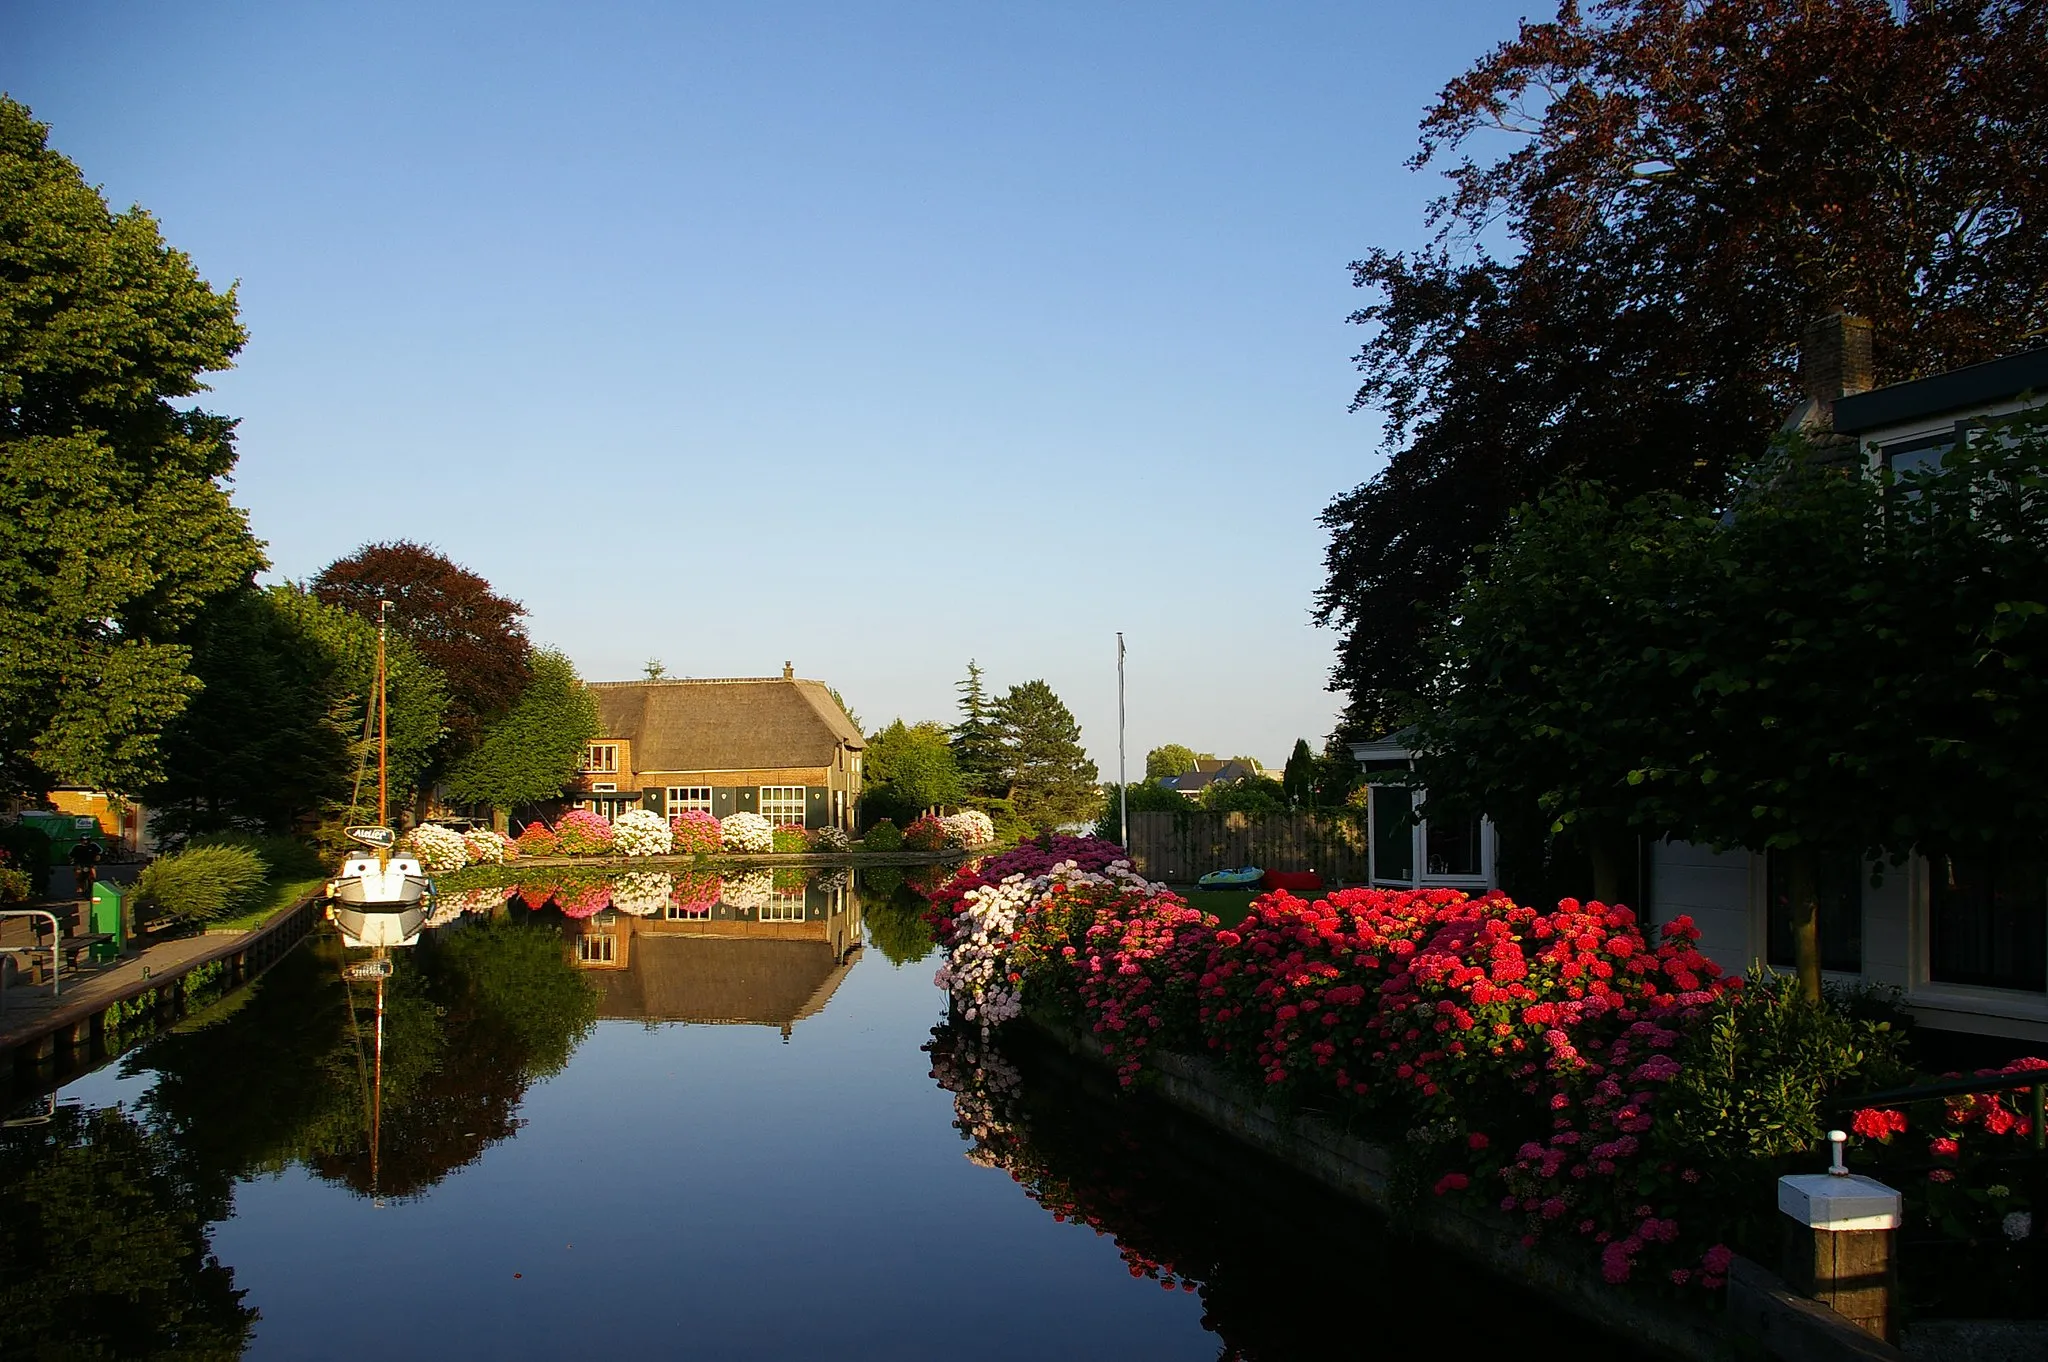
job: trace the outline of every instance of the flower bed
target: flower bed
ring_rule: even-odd
[[[497,865],[514,858],[519,854],[518,844],[502,836],[490,828],[475,828],[462,836],[469,863],[477,865]]]
[[[724,849],[729,852],[745,854],[759,854],[771,852],[774,848],[774,829],[767,819],[755,813],[741,811],[727,816],[720,823]]]
[[[843,829],[829,825],[816,829],[812,834],[812,850],[824,853],[847,853],[851,847],[851,839]]]
[[[448,873],[462,869],[471,859],[463,834],[436,824],[423,824],[409,832],[401,845],[401,850],[417,857],[425,870],[431,874]]]
[[[554,829],[560,852],[569,855],[601,855],[611,850],[614,839],[612,826],[605,818],[591,810],[573,808],[559,818]]]
[[[804,854],[812,849],[813,841],[807,830],[799,826],[779,825],[772,829],[771,842],[773,851],[782,854]]]
[[[676,853],[694,855],[713,855],[722,848],[721,821],[707,811],[693,809],[681,812],[670,821],[672,848]]]
[[[902,848],[909,851],[928,853],[945,850],[950,844],[950,838],[945,824],[938,818],[931,815],[923,815],[911,823],[903,832]]]
[[[986,846],[994,842],[996,836],[993,822],[985,812],[969,809],[945,816],[939,820],[946,833],[949,845],[963,849],[970,849]]]
[[[1896,1075],[1896,1034],[1802,1002],[1782,976],[1729,980],[1697,950],[1697,932],[1684,917],[1647,937],[1628,909],[1567,900],[1548,911],[1452,891],[1345,890],[1310,903],[1279,892],[1257,899],[1243,924],[1228,930],[1130,872],[1111,843],[1031,845],[962,872],[931,898],[949,954],[938,975],[960,1015],[987,1029],[1042,1006],[1092,1037],[1128,1084],[1154,1045],[1203,1054],[1288,1105],[1307,1104],[1395,1149],[1407,1186],[1513,1216],[1529,1244],[1550,1236],[1583,1242],[1609,1282],[1654,1279],[1673,1289],[1722,1286],[1735,1238],[1766,1242],[1776,1233],[1768,1191],[1778,1171],[1812,1165],[1828,1093],[1867,1090]]]
[[[632,809],[622,813],[612,822],[613,848],[615,853],[626,856],[666,855],[671,851],[672,839],[669,824],[660,815],[645,809]]]
[[[516,838],[522,854],[529,856],[553,856],[561,851],[559,838],[544,822],[536,821],[525,825]]]

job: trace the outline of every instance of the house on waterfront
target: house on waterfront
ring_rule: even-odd
[[[577,781],[564,795],[570,803],[611,816],[630,808],[647,808],[668,817],[693,808],[722,817],[742,811],[760,814],[778,825],[851,828],[861,784],[862,735],[824,683],[796,677],[787,664],[780,678],[674,679],[590,683],[600,717],[600,734],[589,746]]]
[[[1897,987],[1923,1025],[2033,1040],[2048,1039],[2048,863],[2015,854],[1929,858],[1915,853],[1902,865],[1850,860],[1823,870],[1819,926],[1823,968],[1830,979]],[[1898,474],[1933,466],[1987,422],[2048,404],[2048,349],[2038,349],[1909,382],[1872,388],[1867,324],[1839,315],[1814,324],[1801,351],[1807,402],[1787,425],[1834,440],[1848,461]],[[1701,948],[1727,969],[1744,972],[1757,960],[1788,969],[1793,963],[1788,884],[1778,857],[1667,840],[1646,846],[1639,905],[1659,922],[1689,913],[1702,930]]]

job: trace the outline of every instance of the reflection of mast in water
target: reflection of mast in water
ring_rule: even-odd
[[[379,945],[370,960],[357,962],[343,967],[346,981],[374,980],[375,993],[374,1023],[372,1057],[364,1095],[369,1117],[369,1146],[372,1205],[381,1210],[385,1205],[379,1195],[379,1169],[381,1134],[381,1109],[385,1000],[385,983],[392,971],[392,964],[385,947]],[[355,1019],[352,985],[348,990],[352,1032],[356,1038],[360,1076],[363,1071],[360,1032]]]

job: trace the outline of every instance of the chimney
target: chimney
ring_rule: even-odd
[[[1801,381],[1805,396],[1815,403],[1819,414],[1831,425],[1832,404],[1838,398],[1868,391],[1873,385],[1872,350],[1872,324],[1866,319],[1838,310],[1810,323],[1803,334],[1799,363]]]
[[[792,662],[786,660],[783,669],[783,679],[793,679],[794,674]]]

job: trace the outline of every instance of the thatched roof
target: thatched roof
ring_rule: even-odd
[[[634,937],[630,968],[623,970],[593,970],[584,975],[600,990],[599,1017],[635,1020],[769,1025],[785,1029],[822,1009],[848,968],[828,941],[643,933]]]
[[[745,678],[724,680],[668,680],[591,683],[605,737],[631,741],[634,768],[651,772],[704,772],[830,766],[841,743],[858,750],[865,745],[861,734],[821,682],[796,678]]]

